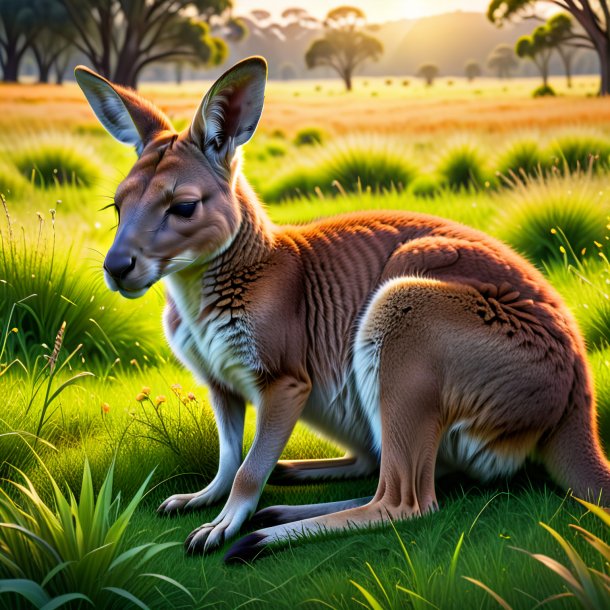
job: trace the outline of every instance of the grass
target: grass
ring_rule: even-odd
[[[507,144],[501,152],[495,164],[496,171],[507,177],[514,175],[523,180],[523,174],[531,176],[541,173],[550,166],[550,160],[547,160],[538,140],[533,137],[524,137],[516,138]]]
[[[8,206],[4,200],[3,224],[0,230],[0,318],[16,330],[9,335],[5,350],[10,360],[17,352],[27,367],[45,351],[52,342],[63,322],[67,323],[64,344],[70,352],[80,345],[78,358],[101,371],[107,371],[116,364],[127,364],[134,359],[144,366],[162,352],[159,348],[158,310],[150,313],[143,304],[130,309],[117,295],[111,294],[103,283],[99,266],[75,256],[80,248],[78,243],[65,246],[58,240],[55,232],[56,210],[51,210],[49,217],[37,212],[37,222],[25,228],[11,221]]]
[[[27,138],[11,149],[11,155],[12,161],[23,177],[31,182],[35,187],[46,188],[56,185],[70,184],[78,186],[93,186],[100,178],[100,161],[96,159],[95,151],[84,143],[82,138],[72,138],[51,133],[39,134],[34,138]]]
[[[336,140],[324,147],[316,146],[311,152],[295,154],[292,160],[287,162],[287,169],[263,189],[263,196],[268,201],[280,201],[300,196],[310,198],[365,191],[377,192],[391,189],[404,190],[416,176],[418,169],[408,160],[409,154],[405,146],[395,140],[385,138],[360,136]]]
[[[176,593],[194,600],[186,588],[166,576],[150,573],[147,569],[154,558],[180,543],[174,542],[149,542],[136,546],[127,546],[128,535],[127,530],[138,506],[141,502],[150,478],[147,478],[127,504],[121,501],[121,495],[113,495],[113,465],[108,471],[96,497],[89,464],[85,463],[78,499],[69,487],[65,493],[49,473],[48,482],[52,489],[52,502],[47,503],[25,473],[17,471],[0,496],[0,573],[4,578],[0,583],[3,607],[16,607],[26,600],[38,608],[85,604],[99,608],[113,608],[126,603],[141,607],[165,607],[172,605]]]
[[[572,262],[575,256],[597,256],[599,249],[596,244],[605,245],[610,205],[607,192],[600,189],[600,182],[593,180],[590,173],[582,173],[571,178],[567,183],[556,174],[535,180],[514,180],[512,189],[506,198],[499,228],[500,235],[516,249],[538,265],[555,261],[562,261],[567,256]]]
[[[5,87],[0,98],[0,124],[31,121],[34,114],[48,113],[52,125],[69,125],[73,137],[94,149],[96,156],[119,172],[104,170],[96,186],[57,184],[40,190],[24,181],[9,200],[18,257],[12,258],[5,227],[2,254],[13,291],[23,282],[22,292],[3,293],[0,304],[34,293],[44,295],[50,305],[45,339],[32,340],[25,324],[6,324],[6,308],[1,313],[2,330],[11,340],[11,352],[0,352],[0,364],[7,364],[37,342],[49,345],[38,353],[49,355],[58,329],[70,310],[82,307],[81,320],[98,319],[99,310],[87,310],[90,295],[116,316],[136,312],[126,324],[125,337],[147,340],[151,367],[126,349],[123,367],[103,368],[75,357],[52,383],[57,384],[92,368],[98,376],[80,378],[53,401],[36,448],[43,462],[33,459],[31,450],[41,414],[39,405],[24,418],[32,379],[15,368],[0,367],[3,407],[0,423],[0,451],[11,479],[21,478],[7,464],[20,467],[53,511],[53,489],[49,487],[49,472],[63,492],[81,489],[88,462],[94,499],[98,497],[113,463],[113,486],[128,503],[155,466],[149,490],[132,513],[124,549],[167,539],[182,541],[192,529],[218,515],[219,505],[173,519],[157,517],[154,509],[170,494],[204,488],[216,471],[218,445],[206,389],[197,385],[190,374],[168,357],[159,334],[160,290],[139,303],[115,301],[99,280],[99,264],[113,237],[111,212],[93,212],[107,203],[99,194],[112,195],[118,177],[128,170],[134,155],[100,134],[73,87],[46,89]],[[502,237],[526,218],[532,229],[529,246],[544,242],[543,268],[575,312],[586,335],[597,388],[602,439],[610,446],[610,349],[607,345],[606,262],[597,255],[606,251],[607,175],[603,172],[577,176],[556,174],[495,191],[440,188],[435,158],[446,140],[455,141],[455,130],[468,129],[483,165],[495,170],[495,150],[510,151],[512,139],[497,132],[534,126],[518,139],[539,141],[544,156],[557,125],[581,121],[610,127],[610,115],[601,100],[561,97],[551,100],[527,100],[532,81],[511,83],[510,92],[501,91],[505,84],[446,85],[444,79],[429,90],[418,82],[404,88],[396,78],[390,85],[372,78],[366,88],[358,78],[352,98],[325,84],[319,91],[295,82],[271,85],[261,130],[246,150],[246,173],[263,193],[269,179],[311,153],[314,158],[321,152],[317,145],[297,150],[292,141],[299,128],[321,124],[329,138],[323,147],[338,147],[336,135],[366,128],[378,135],[361,135],[352,141],[372,142],[422,171],[406,185],[391,180],[382,185],[377,174],[358,185],[356,176],[367,175],[360,165],[340,183],[345,195],[335,186],[307,198],[297,197],[267,207],[276,223],[306,222],[325,215],[364,209],[409,209],[451,218]],[[467,576],[488,585],[514,608],[530,608],[562,587],[559,577],[510,547],[526,549],[565,562],[563,550],[537,522],[545,522],[576,548],[586,564],[604,570],[596,551],[568,526],[575,522],[605,540],[609,536],[599,520],[550,484],[547,475],[531,466],[511,482],[500,481],[483,487],[463,478],[439,482],[440,512],[388,528],[357,531],[301,542],[248,566],[224,566],[221,552],[204,558],[187,558],[179,545],[151,558],[146,570],[172,578],[188,588],[196,602],[183,593],[177,605],[216,608],[373,607],[365,591],[383,608],[430,607],[423,599],[439,607],[494,607],[488,593],[463,578]],[[259,506],[320,502],[370,495],[376,488],[375,478],[289,487],[266,486]],[[343,452],[299,424],[284,452],[283,458],[334,457]],[[167,87],[149,86],[148,91],[179,121],[191,116],[203,86],[190,83],[181,95]],[[49,289],[43,260],[48,261],[51,241],[37,238],[39,229],[52,231],[49,209],[57,209],[55,264],[83,293]],[[574,249],[573,271],[567,269],[559,238],[545,232],[564,207],[589,220],[565,233]],[[87,334],[68,319],[63,357]],[[244,451],[253,443],[255,412],[250,406],[247,415]],[[5,132],[2,143],[24,136],[18,125]],[[575,90],[581,94],[596,83],[577,79]],[[524,164],[528,157],[513,149],[510,163]],[[365,114],[371,107],[370,90],[378,91],[374,114]],[[574,607],[569,600],[559,599],[556,607]],[[581,235],[585,234],[586,256],[581,256]],[[359,163],[368,145],[358,145]],[[15,600],[0,593],[0,605]],[[77,305],[69,305],[57,294],[66,296]],[[553,214],[543,211],[550,200]],[[338,100],[346,112],[337,113]],[[529,204],[526,215],[516,213]]]
[[[444,148],[438,160],[436,170],[441,179],[442,183],[447,185],[450,189],[457,190],[479,189],[485,186],[488,176],[484,154],[478,145],[470,140],[456,143]]]
[[[610,145],[607,139],[586,131],[558,136],[550,145],[550,152],[557,160],[557,167],[564,172],[566,168],[572,172],[589,169],[590,164],[593,171],[607,170],[610,163]]]

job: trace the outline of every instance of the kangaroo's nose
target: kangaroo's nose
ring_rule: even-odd
[[[107,254],[104,263],[104,269],[115,279],[123,279],[135,268],[136,262],[136,257],[125,251],[120,250],[116,251],[111,249]]]

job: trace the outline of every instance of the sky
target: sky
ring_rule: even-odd
[[[375,23],[406,18],[415,18],[458,10],[485,12],[490,0],[338,0],[329,2],[329,0],[233,0],[236,14],[245,14],[254,9],[264,9],[278,17],[285,8],[300,6],[304,7],[313,15],[319,18],[324,17],[328,10],[337,6],[347,4],[361,8],[365,11],[368,21]]]

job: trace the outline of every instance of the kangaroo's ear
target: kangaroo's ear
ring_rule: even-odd
[[[122,143],[134,146],[139,156],[148,142],[160,131],[169,130],[174,131],[170,121],[162,112],[151,103],[138,95],[133,91],[114,84],[98,74],[83,66],[77,66],[75,70],[76,80],[101,124],[115,138]]]
[[[236,148],[245,143],[252,137],[262,113],[267,72],[267,64],[264,58],[255,56],[239,62],[220,77],[212,86],[203,99],[196,113],[190,128],[191,138],[203,151],[212,164],[223,173],[230,171],[230,164]]]

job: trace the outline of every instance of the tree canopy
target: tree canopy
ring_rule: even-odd
[[[439,67],[435,64],[431,63],[425,63],[418,68],[417,72],[417,76],[424,78],[427,86],[432,86],[435,78],[439,75],[440,71]]]
[[[472,81],[478,77],[482,75],[482,69],[480,64],[475,60],[469,60],[465,65],[464,69],[466,77],[467,77],[468,81]]]
[[[517,68],[518,64],[513,47],[507,44],[498,44],[488,57],[487,64],[488,68],[496,73],[498,78],[509,78],[511,75],[513,70]]]
[[[547,87],[548,83],[549,64],[551,55],[556,44],[551,32],[550,28],[545,25],[539,26],[529,35],[523,36],[519,38],[515,46],[515,51],[518,57],[530,59],[538,68],[543,80],[543,86]]]
[[[59,0],[64,5],[76,31],[73,45],[88,58],[94,69],[117,83],[136,87],[140,72],[151,63],[183,61],[200,65],[219,65],[227,56],[227,46],[223,39],[213,35],[210,21],[213,16],[221,14],[231,7],[231,0]]]
[[[35,17],[36,11],[36,0],[0,0],[0,66],[5,81],[12,82],[17,81],[20,64],[26,52],[38,33],[38,28]]]
[[[569,37],[564,31],[563,44],[569,42],[573,48],[586,48],[595,50],[599,58],[600,66],[600,95],[606,95],[610,93],[610,5],[608,0],[492,0],[488,6],[487,16],[493,22],[500,25],[515,16],[524,16],[531,17],[535,16],[535,9],[537,4],[547,4],[562,8],[567,13],[572,16],[582,31],[572,31]]]
[[[317,67],[329,67],[338,73],[343,80],[348,91],[352,89],[352,78],[355,71],[370,59],[376,61],[383,52],[383,46],[379,40],[363,31],[366,24],[366,18],[364,12],[359,8],[347,6],[342,6],[329,11],[324,22],[325,31],[323,37],[313,41],[305,56],[306,65],[310,69]]]

